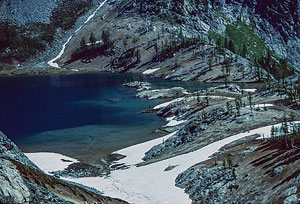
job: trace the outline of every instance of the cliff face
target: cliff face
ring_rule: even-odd
[[[282,1],[278,0],[273,1],[263,0],[218,0],[192,1],[188,0],[184,1],[156,1],[154,2],[146,0],[141,1],[139,11],[142,13],[147,13],[155,14],[161,17],[161,19],[169,19],[172,15],[172,21],[186,26],[187,30],[197,32],[207,32],[210,30],[218,33],[224,35],[227,25],[232,24],[239,20],[249,25],[254,26],[254,32],[260,36],[264,40],[267,47],[274,51],[283,58],[287,58],[296,68],[300,68],[300,24],[299,20],[300,14],[299,0],[286,0]],[[130,9],[129,5],[126,9]]]
[[[11,20],[20,25],[24,25],[25,23],[32,22],[46,23],[50,24],[50,17],[52,12],[55,7],[57,7],[57,3],[61,0],[33,0],[29,1],[15,0],[4,0],[0,2],[0,13],[3,15],[0,15],[0,20],[10,19]]]
[[[145,21],[147,26],[163,23],[165,27],[171,31],[182,29],[184,34],[188,36],[196,36],[201,35],[204,37],[212,33],[216,33],[226,38],[231,27],[245,34],[248,39],[246,43],[250,45],[248,49],[258,57],[266,53],[266,49],[256,48],[257,39],[252,38],[254,34],[259,36],[266,47],[274,51],[279,57],[288,59],[291,64],[300,70],[300,21],[299,23],[300,11],[299,0],[270,1],[266,0],[188,0],[165,1],[159,0],[156,1],[144,0],[133,1],[129,0],[109,0],[105,3],[111,10],[107,12],[108,19],[112,22],[111,25],[121,19],[124,22],[134,16],[137,21]],[[1,0],[0,5],[0,21],[7,18],[15,22],[19,25],[23,25],[30,22],[50,24],[52,28],[62,27],[63,29],[71,29],[75,22],[76,18],[99,3],[91,0],[80,0],[74,1],[74,4],[69,5],[68,1],[59,0],[41,1]],[[64,41],[57,43],[47,52],[45,52],[45,57],[38,56],[44,61],[49,60],[49,55],[52,56],[49,52],[55,50],[55,54],[59,53],[60,49],[57,44],[62,44],[73,33],[67,33],[64,37]],[[99,31],[103,29],[103,22],[101,22],[103,15],[99,15],[94,20],[102,23],[95,26],[92,21],[83,30]],[[241,24],[245,25],[248,30],[247,32],[241,29]],[[79,32],[76,47],[81,37],[83,32]],[[111,26],[111,36],[114,37],[114,30]],[[238,44],[236,49],[242,49],[242,45]],[[236,32],[231,35],[237,36],[241,33]],[[74,50],[74,45],[69,45]],[[249,30],[254,33],[247,33]],[[103,13],[103,10],[97,13]],[[61,61],[65,62],[70,59]],[[79,5],[74,7],[71,5]],[[161,29],[156,27],[158,31]],[[50,40],[52,42],[53,35]]]
[[[211,0],[212,9],[220,8],[220,14],[226,18],[232,21],[241,20],[245,22],[251,23],[256,27],[255,31],[265,42],[267,46],[281,56],[288,59],[296,68],[300,68],[300,24],[299,20],[300,14],[299,0],[287,0],[281,1],[277,0],[273,1],[263,0],[215,0],[217,1]],[[213,30],[220,32],[217,27]]]
[[[103,203],[110,204],[127,203],[120,200],[102,196],[77,186],[72,185],[48,175],[44,173],[23,154],[16,145],[1,132],[0,133],[0,203],[10,204],[11,203],[51,203],[70,204],[74,202],[77,203]]]

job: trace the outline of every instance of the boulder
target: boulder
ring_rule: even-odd
[[[296,193],[297,191],[297,187],[295,186],[293,186],[285,190],[281,196],[282,197],[287,197]]]
[[[292,195],[288,197],[284,200],[283,204],[298,204],[300,201],[300,199],[298,199],[297,195]]]

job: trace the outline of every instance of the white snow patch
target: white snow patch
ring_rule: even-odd
[[[125,200],[131,203],[136,203],[151,204],[155,203],[160,204],[190,204],[191,202],[188,195],[184,193],[184,190],[175,187],[175,180],[178,175],[190,167],[198,163],[209,159],[209,156],[215,153],[223,146],[238,139],[255,134],[264,134],[267,138],[270,134],[270,130],[272,126],[266,126],[246,132],[235,135],[213,143],[193,152],[178,156],[158,162],[144,166],[138,167],[132,165],[136,162],[140,162],[141,157],[151,144],[156,142],[151,141],[137,145],[118,151],[127,156],[127,157],[119,162],[128,162],[131,166],[128,169],[112,171],[110,176],[106,177],[94,177],[74,179],[66,178],[65,179],[95,188],[108,196],[115,197]],[[37,165],[42,169],[47,168],[47,165],[51,165],[50,162],[43,162],[45,166]],[[176,167],[170,171],[163,171],[170,165]],[[160,141],[156,139],[158,143]],[[44,159],[40,157],[39,159]]]
[[[154,110],[158,110],[164,108],[173,103],[182,101],[183,100],[191,101],[192,100],[197,100],[197,97],[201,98],[205,98],[208,96],[204,96],[203,95],[199,96],[195,96],[185,97],[178,98],[168,102],[163,103],[158,105],[153,108]],[[220,96],[209,96],[210,99],[218,99],[216,98],[225,99],[232,100],[235,98]],[[184,94],[188,94],[187,92]]]
[[[166,107],[170,104],[181,101],[185,98],[181,97],[183,98],[178,98],[168,102],[163,103],[158,105],[153,108],[155,110],[161,109]]]
[[[49,65],[56,68],[60,68],[57,63],[54,62],[59,59],[63,54],[65,50],[66,46],[75,34],[87,23],[94,17],[97,12],[107,1],[108,0],[104,0],[97,8],[87,19],[80,27],[76,30],[75,31],[67,40],[65,44],[63,44],[62,50],[60,52],[56,57],[48,62]]]
[[[181,124],[186,122],[188,120],[181,120],[179,121],[173,119],[169,120],[168,124],[163,127],[173,127]]]
[[[243,91],[250,92],[256,92],[258,90],[256,89],[242,89]]]
[[[163,137],[162,137],[146,142],[132,146],[113,152],[115,153],[123,155],[129,155],[131,156],[126,156],[125,158],[118,161],[118,163],[125,163],[128,165],[134,165],[138,163],[143,162],[142,158],[143,158],[145,154],[144,153],[151,149],[154,146],[164,142],[166,140],[177,133],[177,131],[172,133],[171,133]],[[137,150],[138,148],[138,152]]]
[[[57,63],[55,63],[56,60],[60,58],[63,54],[65,50],[66,46],[72,38],[74,34],[72,35],[71,35],[68,39],[64,45],[63,43],[63,47],[59,54],[53,59],[48,62],[49,65],[56,68],[60,68]]]
[[[176,116],[171,116],[173,117],[166,118],[166,121],[170,121],[174,119]]]
[[[272,107],[275,105],[271,104],[257,104],[251,107],[256,108],[261,108],[268,107]],[[246,106],[246,108],[250,108],[250,106]]]
[[[102,40],[100,41],[96,41],[95,44],[98,44],[102,42]],[[93,44],[92,43],[88,43],[85,45],[89,46]]]
[[[232,100],[235,98],[230,97],[220,96],[208,96],[210,99],[219,99],[217,98],[224,99]],[[198,96],[201,98],[206,98],[207,96]]]
[[[56,171],[63,170],[69,166],[67,165],[69,165],[75,162],[77,162],[79,161],[70,157],[65,156],[61,154],[55,153],[48,153],[44,152],[46,153],[25,153],[25,155],[39,167],[46,173],[48,173],[52,171]],[[65,160],[69,161],[71,162],[62,161]]]
[[[157,69],[149,69],[143,72],[143,74],[148,75],[149,75],[155,72],[156,71],[160,70],[160,68],[155,68]]]

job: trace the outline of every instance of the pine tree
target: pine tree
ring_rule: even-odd
[[[216,45],[219,47],[221,47],[221,42],[222,44],[221,39],[220,37],[219,37],[216,42]]]
[[[235,50],[234,45],[232,40],[229,40],[228,49],[234,53],[235,53]]]
[[[209,94],[210,96],[208,89],[206,87],[206,101],[208,106],[209,104],[209,98],[210,100]]]
[[[244,59],[247,55],[247,48],[245,44],[243,46],[242,53],[241,54],[243,58],[244,56]]]
[[[140,61],[141,56],[141,52],[140,49],[137,49],[135,53],[137,60],[137,62]]]
[[[233,167],[233,163],[232,158],[229,154],[227,157],[227,161],[229,168],[232,168]]]
[[[275,136],[275,127],[273,125],[271,128],[271,133],[270,134],[272,140]]]
[[[93,32],[90,33],[90,38],[89,39],[92,46],[93,48],[96,42],[96,38]]]
[[[127,38],[124,38],[123,41],[124,48],[126,49],[128,43]]]
[[[80,49],[81,51],[85,51],[87,47],[86,44],[85,38],[83,36],[80,42]]]
[[[159,44],[155,43],[154,47],[156,55],[157,57],[159,49],[158,46],[158,45]]]
[[[286,148],[289,148],[288,141],[289,126],[288,125],[286,116],[284,116],[283,120],[282,127],[281,127],[284,134]]]
[[[230,102],[228,100],[226,103],[228,115],[231,115],[232,113],[232,106]]]
[[[251,114],[253,110],[252,97],[252,93],[250,92],[248,92],[248,96],[249,104],[251,110]]]
[[[236,172],[235,168],[232,168],[232,174],[235,180],[237,177],[236,176]]]
[[[224,48],[228,49],[229,45],[228,47],[228,41],[227,37],[225,37],[224,44]]]
[[[101,37],[104,44],[105,45],[110,47],[111,46],[110,35],[109,31],[105,29],[102,31],[102,36]],[[127,42],[124,44],[124,40],[123,43],[125,47],[126,47],[127,46]],[[126,46],[125,45],[126,43]]]

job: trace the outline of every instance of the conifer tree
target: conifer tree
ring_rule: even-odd
[[[93,48],[96,42],[96,38],[93,32],[90,33],[90,38],[89,39],[92,46]]]
[[[235,53],[235,50],[234,45],[232,40],[229,40],[228,49],[234,53]]]
[[[243,46],[242,53],[241,54],[243,58],[244,56],[244,59],[247,55],[247,48],[245,44]]]
[[[87,46],[86,47],[86,42],[84,37],[83,36],[80,42],[80,50],[82,51],[86,50]]]

